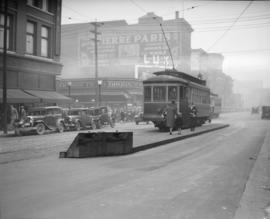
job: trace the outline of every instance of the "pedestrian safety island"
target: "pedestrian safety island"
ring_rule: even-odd
[[[230,126],[227,124],[209,124],[199,127],[197,127],[195,131],[191,131],[188,129],[183,130],[181,135],[174,134],[169,136],[168,132],[163,133],[158,131],[154,132],[153,131],[149,132],[149,135],[145,132],[143,137],[132,132],[122,132],[118,131],[112,132],[98,132],[78,133],[66,152],[60,152],[59,157],[62,158],[82,158],[103,156],[125,155],[157,147],[181,140],[191,137],[193,137],[210,132],[225,128]]]
[[[105,156],[122,155],[129,154],[133,152],[133,132],[90,132],[88,133],[79,133],[75,138],[70,146],[66,152],[60,152],[60,158],[81,158],[101,156]]]

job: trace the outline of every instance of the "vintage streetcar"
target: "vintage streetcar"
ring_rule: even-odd
[[[163,113],[166,107],[170,103],[174,100],[177,105],[177,109],[178,113],[182,113],[183,123],[183,128],[187,128],[190,127],[190,123],[189,105],[194,104],[197,109],[197,119],[196,124],[199,126],[206,122],[211,120],[210,97],[210,89],[206,85],[206,81],[188,74],[174,70],[165,70],[163,71],[155,72],[153,77],[147,79],[143,81],[144,93],[144,120],[153,122],[155,126],[161,130],[166,130],[166,122],[164,118]]]
[[[221,112],[222,106],[222,100],[217,94],[211,93],[210,94],[210,102],[211,114],[211,118],[218,118]]]

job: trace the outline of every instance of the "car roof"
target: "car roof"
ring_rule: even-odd
[[[49,106],[45,107],[38,107],[30,108],[29,111],[36,111],[40,110],[55,109],[63,109],[61,107],[57,106]]]
[[[73,108],[69,109],[69,111],[82,110],[89,110],[89,108]]]

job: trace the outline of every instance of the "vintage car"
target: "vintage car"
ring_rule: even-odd
[[[261,120],[262,119],[270,119],[270,106],[262,106]]]
[[[142,122],[146,122],[146,124],[149,124],[149,121],[145,121],[143,118],[143,113],[141,113],[143,112],[139,113],[134,116],[135,124],[137,125]]]
[[[29,109],[26,119],[19,121],[18,120],[15,124],[15,134],[18,135],[25,133],[33,132],[39,135],[43,134],[47,131],[54,131],[63,132],[65,129],[65,124],[63,112],[62,108],[61,108],[57,106],[50,106],[48,107],[40,107]]]
[[[106,125],[110,125],[113,128],[115,126],[115,122],[114,124],[112,117],[111,119],[111,113],[109,108],[105,106],[102,106],[93,108],[92,109],[94,113],[94,117],[95,115],[98,119],[97,129],[98,128],[99,128]]]
[[[96,124],[98,124],[98,117],[94,116],[94,113],[92,109],[86,108],[72,108],[67,111],[67,116],[65,120],[65,123],[68,124],[72,124],[74,125],[69,125],[69,128],[72,128],[78,131],[82,129],[90,128],[92,129],[96,129]]]

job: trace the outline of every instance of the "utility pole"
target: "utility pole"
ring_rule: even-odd
[[[89,32],[95,33],[94,34],[94,39],[91,39],[94,41],[95,49],[95,84],[96,98],[96,106],[98,106],[100,105],[99,96],[100,96],[99,91],[98,78],[99,80],[98,71],[98,41],[99,43],[98,36],[102,33],[98,32],[98,28],[103,25],[103,23],[97,22],[93,22],[91,23],[94,27],[94,30]]]
[[[4,7],[4,30],[3,55],[3,87],[3,107],[2,118],[2,122],[3,126],[4,134],[7,134],[7,60],[7,28],[8,10],[8,0],[5,0]]]

